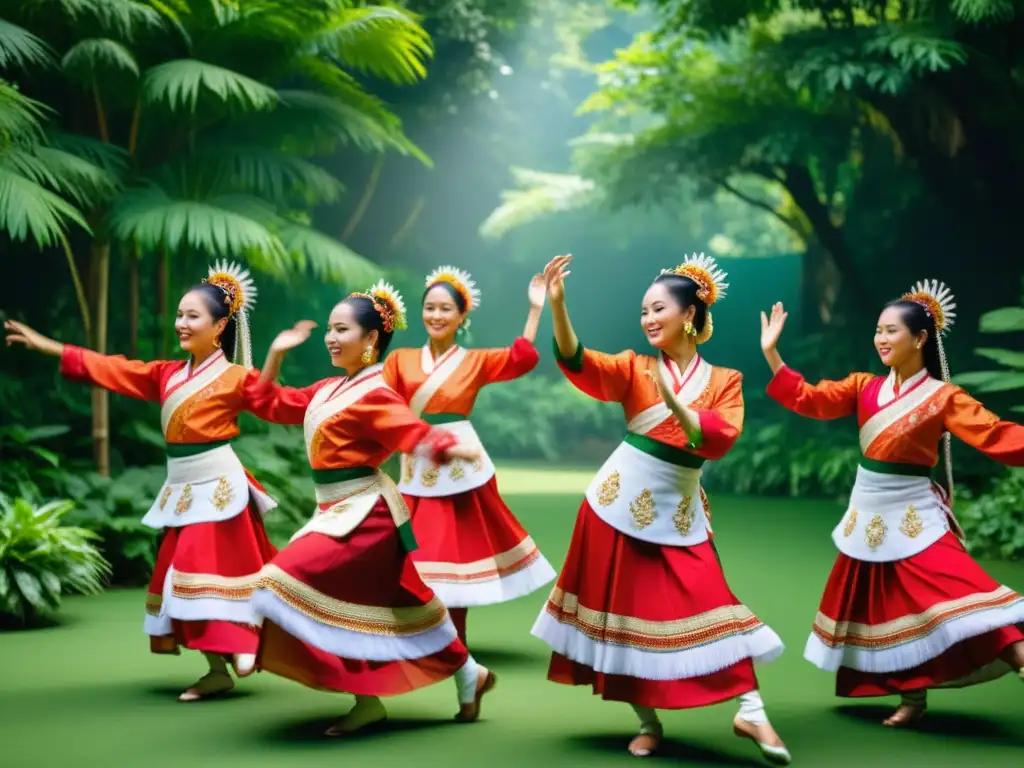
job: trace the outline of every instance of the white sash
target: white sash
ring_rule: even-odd
[[[315,488],[318,507],[313,516],[291,539],[292,541],[313,532],[339,538],[351,533],[369,515],[380,496],[384,497],[397,528],[407,525],[410,520],[410,514],[401,494],[391,478],[378,469],[374,475],[335,483],[317,484]],[[331,506],[321,508],[325,503]]]
[[[316,393],[307,408],[303,423],[305,444],[309,461],[313,461],[313,447],[317,432],[321,425],[344,410],[374,389],[379,388],[391,389],[378,375],[382,368],[382,364],[376,364],[360,371],[356,378],[350,381],[342,380],[340,386],[332,382],[324,384]]]
[[[905,394],[892,400],[866,421],[859,430],[860,445],[862,453],[866,453],[871,444],[889,428],[924,403],[939,391],[944,385],[943,381],[930,378]]]
[[[604,522],[628,536],[661,545],[674,546],[693,546],[708,540],[707,518],[700,490],[701,470],[680,466],[658,459],[624,442],[611,455],[587,489],[586,496],[589,505]]]
[[[483,447],[469,419],[441,425],[437,428],[453,433],[461,443],[478,446],[480,457],[471,463],[456,459],[441,465],[436,464],[427,457],[404,454],[401,458],[401,475],[398,489],[409,496],[434,498],[451,496],[476,489],[488,483],[495,474],[493,463]],[[468,349],[458,347],[442,356],[435,365],[428,344],[421,351],[421,363],[428,377],[413,395],[409,403],[410,407],[417,415],[421,415],[433,396],[459,367],[468,354]]]
[[[230,519],[243,512],[251,500],[260,514],[265,514],[278,505],[274,500],[249,482],[243,466],[230,445],[224,445],[193,456],[178,458],[168,458],[168,473],[160,494],[142,520],[143,525],[158,529],[183,526],[204,522],[216,522]]]
[[[930,478],[884,474],[858,467],[855,484],[852,490],[847,511],[832,535],[836,547],[845,554],[860,561],[877,562],[890,562],[905,559],[923,551],[950,530],[950,510],[934,489]]]
[[[167,394],[161,406],[161,427],[166,438],[168,427],[174,415],[185,402],[211,384],[234,365],[224,356],[223,351],[218,351],[200,365],[192,375],[191,370],[191,360],[169,378],[165,390]]]
[[[677,365],[663,353],[659,358],[658,365],[665,381],[674,383],[678,380],[682,385],[677,394],[678,399],[685,404],[691,403],[701,396],[709,384],[712,368],[700,355],[695,355],[688,365],[686,371],[680,374]],[[667,419],[674,417],[667,404],[659,400],[657,403],[635,415],[627,424],[627,430],[639,434],[647,434]]]

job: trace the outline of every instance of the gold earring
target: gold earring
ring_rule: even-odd
[[[219,349],[220,347],[221,349],[221,342],[220,337],[216,337],[213,342],[214,347]]]
[[[368,345],[365,349],[361,357],[361,361],[365,364],[371,363],[373,359],[373,349],[372,345]]]
[[[684,326],[684,332],[689,336],[697,336],[696,331],[691,321],[687,321]]]

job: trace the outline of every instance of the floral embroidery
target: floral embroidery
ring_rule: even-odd
[[[867,525],[865,529],[865,540],[867,544],[871,549],[875,549],[882,544],[887,533],[887,527],[881,516],[876,514]]]
[[[618,497],[620,489],[620,477],[618,471],[613,471],[610,475],[603,480],[599,488],[598,497],[598,503],[602,506],[608,506],[614,502]]]
[[[630,504],[630,512],[637,528],[641,530],[652,524],[656,517],[655,501],[652,492],[648,489],[644,489]]]
[[[679,503],[673,516],[673,522],[677,530],[681,535],[685,536],[689,534],[695,519],[695,512],[691,509],[692,501],[692,496],[684,496]]]
[[[924,524],[914,505],[909,505],[907,510],[902,519],[900,526],[900,531],[909,538],[914,538],[920,534],[924,528]]]
[[[191,484],[186,484],[177,502],[176,509],[176,514],[183,514],[188,511],[193,501],[192,490]]]
[[[856,527],[858,516],[857,510],[855,508],[851,508],[848,514],[846,523],[843,529],[843,533],[845,537],[850,537],[853,533]]]
[[[234,493],[228,480],[226,477],[221,477],[211,499],[212,503],[218,511],[223,511],[234,498]]]

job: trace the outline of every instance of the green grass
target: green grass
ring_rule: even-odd
[[[69,765],[109,768],[180,768],[184,765],[258,768],[351,765],[416,766],[584,766],[598,768],[632,760],[623,750],[637,726],[628,705],[600,701],[585,689],[559,686],[545,681],[547,650],[528,631],[547,593],[538,593],[509,604],[470,611],[470,640],[477,657],[500,673],[500,685],[486,701],[483,721],[467,727],[449,722],[455,709],[454,684],[444,683],[389,702],[392,725],[381,733],[346,742],[319,737],[326,721],[348,708],[350,698],[315,692],[265,674],[243,681],[229,699],[180,705],[175,696],[204,671],[200,656],[190,653],[179,658],[150,656],[142,629],[142,592],[118,591],[96,597],[67,600],[65,624],[57,628],[0,635],[0,764],[16,768]],[[827,503],[716,497],[712,498],[717,542],[734,592],[783,637],[789,652],[761,672],[762,691],[771,717],[800,765],[812,767],[1020,766],[1024,736],[1024,684],[1010,676],[987,686],[934,693],[922,732],[894,732],[877,723],[894,700],[852,703],[833,697],[833,678],[802,660],[802,648],[835,552],[828,535],[840,511]],[[554,564],[562,563],[580,497],[577,474],[524,477],[500,475],[508,501]],[[703,709],[665,713],[667,758],[693,766],[761,766],[753,745],[731,736],[732,703]],[[1019,564],[989,564],[991,573],[1009,586],[1024,590],[1024,568]]]

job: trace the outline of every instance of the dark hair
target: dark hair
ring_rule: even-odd
[[[210,283],[200,283],[190,288],[186,293],[197,292],[202,296],[207,309],[215,322],[228,317],[228,320],[220,337],[220,343],[229,359],[233,357],[235,352],[237,335],[237,326],[236,317],[230,314],[230,306],[226,299],[230,299],[226,291],[218,286]]]
[[[943,373],[939,353],[936,329],[934,320],[926,311],[924,307],[916,302],[901,299],[889,302],[885,307],[899,310],[904,323],[912,334],[917,335],[922,331],[927,331],[927,337],[922,347],[922,353],[925,367],[930,375],[937,380],[943,380]]]
[[[696,296],[699,288],[696,282],[687,277],[670,273],[658,276],[655,280],[655,284],[663,284],[681,309],[685,309],[691,306],[695,307],[695,312],[693,320],[693,326],[698,335],[703,332],[706,323],[708,308],[704,301]]]
[[[466,301],[463,295],[451,284],[445,281],[438,281],[427,287],[424,292],[421,300],[421,304],[425,302],[426,297],[433,288],[437,287],[441,287],[447,292],[454,302],[459,312],[464,314],[466,311]]]
[[[363,296],[349,296],[342,302],[351,306],[357,324],[367,333],[376,330],[378,334],[377,348],[380,358],[383,358],[391,342],[393,335],[393,331],[385,331],[383,318],[376,308],[372,300]]]

